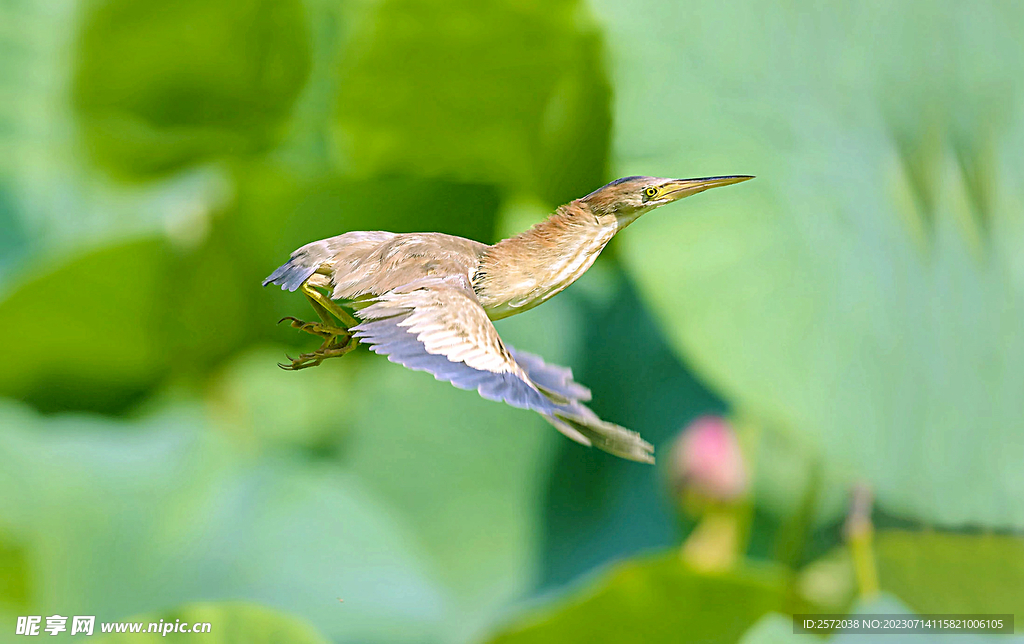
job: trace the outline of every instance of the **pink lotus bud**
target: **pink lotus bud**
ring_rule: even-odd
[[[743,497],[748,489],[749,478],[745,462],[734,431],[725,419],[715,416],[702,416],[691,422],[676,440],[671,453],[671,472],[673,489],[678,493],[700,497],[712,501],[731,501]]]

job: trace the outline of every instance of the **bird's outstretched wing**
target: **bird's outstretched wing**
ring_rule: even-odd
[[[590,400],[590,390],[573,381],[569,368],[546,364],[539,356],[515,350],[504,344],[479,302],[467,278],[463,276],[422,278],[374,298],[371,304],[356,312],[362,323],[352,328],[356,338],[370,346],[371,350],[411,369],[426,371],[462,389],[475,389],[485,398],[536,411],[563,433],[577,441],[631,460],[653,462],[652,447],[636,433],[602,420],[581,402]]]

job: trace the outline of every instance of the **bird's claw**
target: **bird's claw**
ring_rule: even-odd
[[[323,338],[323,343],[315,352],[303,353],[297,358],[287,357],[290,363],[278,363],[281,368],[292,371],[317,366],[328,358],[341,356],[352,350],[356,346],[356,341],[349,329],[332,325],[327,322],[307,322],[291,316],[285,316],[279,320],[278,324],[288,321],[292,327]]]
[[[306,322],[291,316],[285,316],[278,321],[279,324],[287,320],[290,322],[290,326],[321,337],[329,340],[338,337],[343,336],[347,337],[350,335],[349,330],[345,328],[332,326],[318,322]]]
[[[344,343],[338,343],[336,337],[329,338],[317,351],[301,354],[297,359],[285,354],[290,364],[278,363],[278,366],[285,370],[293,371],[320,365],[326,359],[345,355],[356,347],[356,340],[349,335]]]

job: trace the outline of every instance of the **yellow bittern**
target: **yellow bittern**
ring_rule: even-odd
[[[288,316],[292,326],[325,339],[317,351],[302,354],[282,368],[294,370],[319,365],[324,359],[344,355],[362,341],[373,351],[411,369],[425,371],[460,388],[475,389],[485,398],[536,411],[570,439],[634,461],[653,463],[653,448],[635,432],[604,421],[582,403],[592,398],[589,389],[573,381],[571,371],[503,343],[491,321],[526,311],[562,291],[581,276],[617,232],[654,208],[715,187],[731,185],[753,177],[742,175],[689,179],[673,179],[635,176],[619,179],[561,207],[546,220],[516,236],[492,245],[441,233],[350,232],[304,245],[262,283],[274,283],[289,291],[303,290],[321,321],[308,323]]]

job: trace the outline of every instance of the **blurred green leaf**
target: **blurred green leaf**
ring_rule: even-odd
[[[232,261],[229,249],[182,251],[161,236],[102,246],[71,256],[55,254],[50,261],[29,263],[12,281],[12,289],[0,302],[0,345],[17,369],[5,370],[0,377],[0,394],[27,400],[42,410],[80,409],[113,412],[133,404],[172,371],[197,375],[254,336],[259,324],[270,328],[277,319],[262,319],[248,314],[256,305],[244,289],[257,290],[258,280],[240,284],[239,261]]]
[[[160,315],[162,291],[172,254],[168,245],[160,240],[147,239],[105,248],[70,259],[56,258],[46,264],[36,263],[26,273],[24,280],[0,302],[0,342],[7,363],[18,367],[0,371],[0,394],[25,398],[44,409],[76,408],[113,409],[154,383],[172,360],[165,350],[166,324]]]
[[[326,644],[326,640],[310,625],[292,616],[258,605],[232,602],[188,605],[176,610],[129,617],[122,621],[143,623],[146,630],[151,622],[163,627],[160,622],[174,624],[180,622],[189,626],[202,623],[210,624],[210,632],[199,633],[106,634],[95,640],[101,644],[116,644],[122,642],[126,644],[161,642],[169,634],[178,641],[214,644],[270,644],[286,642],[290,644]],[[100,628],[98,624],[94,627],[94,634],[99,634]]]
[[[978,535],[890,530],[876,534],[875,550],[881,588],[899,597],[919,613],[1014,613],[1017,624],[1024,623],[1024,538],[991,534]]]
[[[498,644],[583,641],[620,644],[676,641],[735,642],[761,615],[782,607],[784,575],[774,568],[746,569],[723,575],[706,576],[688,569],[676,551],[659,556],[634,560],[617,565],[588,588],[550,608],[539,611],[489,641]]]
[[[277,368],[275,364],[286,361],[284,347],[261,348],[244,353],[227,364],[214,378],[208,390],[208,397],[213,417],[219,426],[256,443],[265,443],[272,449],[282,446],[299,446],[312,450],[327,450],[328,454],[347,433],[351,420],[345,412],[353,406],[358,388],[360,360],[347,360],[344,368],[315,370],[297,374]]]
[[[723,10],[709,5],[684,6],[664,0],[596,0],[616,55],[616,149],[620,172],[680,176],[751,173],[759,179],[654,213],[622,235],[625,262],[680,353],[735,406],[819,443],[827,457],[826,467],[845,478],[869,481],[884,511],[936,523],[1024,527],[1024,417],[1020,393],[1024,388],[1024,207],[1022,201],[1024,69],[1017,53],[1024,12],[998,3],[828,6],[815,11],[753,0]]]
[[[608,103],[610,93],[601,68],[601,41],[578,0],[479,3],[467,0],[439,3],[423,0],[387,0],[373,5],[372,14],[361,21],[340,62],[335,141],[354,172],[362,176],[389,173],[450,177],[463,180],[484,181],[540,194],[554,202],[583,196],[603,180],[609,124]]]
[[[114,421],[75,414],[41,418],[22,407],[4,403],[0,411],[0,529],[30,549],[29,609],[96,616],[99,621],[113,621],[205,598],[255,601],[303,617],[332,639],[373,642],[438,640],[446,598],[429,578],[415,536],[392,508],[358,479],[327,464],[251,453],[246,444],[231,441],[190,407],[165,409],[134,422]]]
[[[311,64],[305,12],[300,0],[191,0],[140,4],[131,0],[94,0],[84,4],[73,77],[72,99],[80,118],[84,146],[92,158],[116,174],[136,177],[170,171],[210,157],[245,154],[265,148],[278,139],[289,112],[307,77]]]

